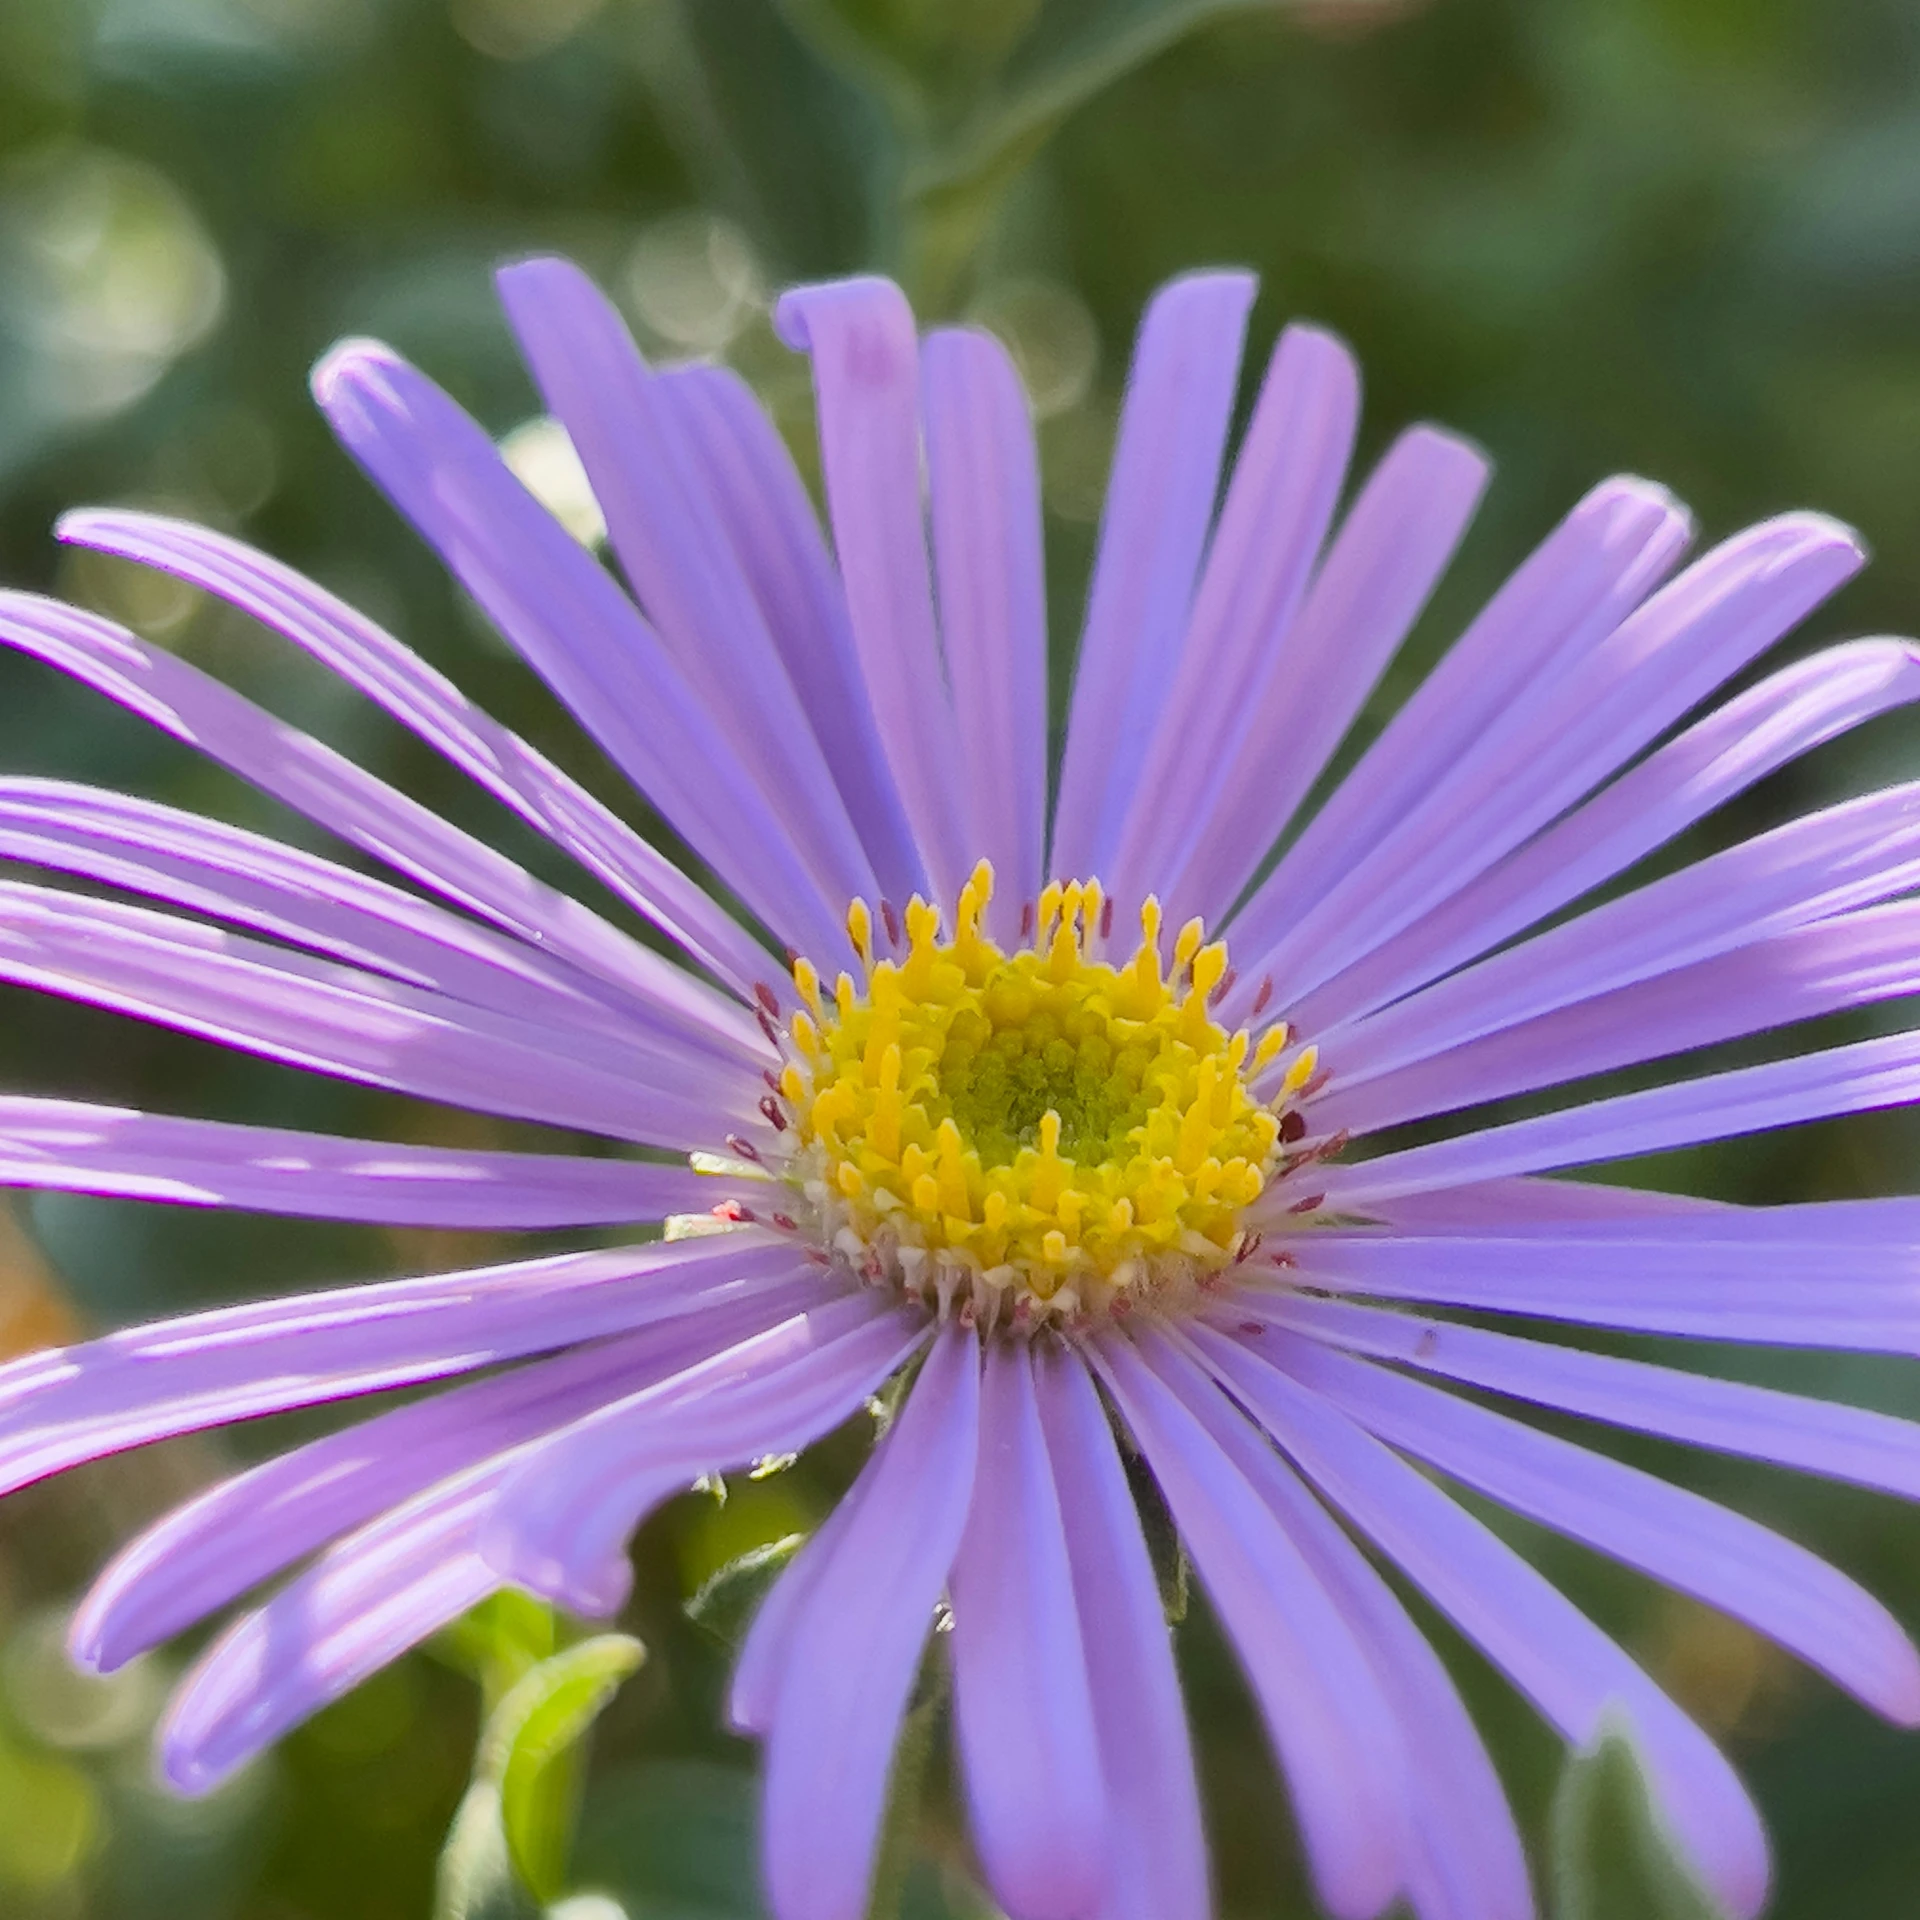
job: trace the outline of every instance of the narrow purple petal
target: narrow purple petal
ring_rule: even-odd
[[[387,1225],[522,1230],[635,1222],[706,1210],[720,1202],[752,1195],[749,1183],[717,1180],[680,1165],[533,1153],[470,1151],[202,1121],[67,1101],[0,1095],[0,1184]]]
[[[1236,1300],[1253,1317],[1338,1346],[1481,1388],[1604,1422],[1920,1500],[1920,1424],[1877,1412],[1636,1360],[1591,1353],[1483,1329],[1324,1299],[1281,1295]]]
[[[797,1452],[840,1424],[926,1340],[925,1316],[862,1294],[832,1299],[687,1373],[610,1402],[532,1452],[507,1482],[482,1537],[481,1551],[502,1577],[587,1615],[611,1615],[626,1601],[631,1576],[625,1544],[650,1508],[707,1472],[737,1468],[769,1455]]]
[[[1602,1226],[1549,1226],[1530,1232],[1400,1236],[1328,1233],[1295,1245],[1299,1279],[1317,1287],[1695,1338],[1920,1353],[1920,1288],[1911,1277],[1920,1233],[1909,1201],[1727,1210]]]
[[[258,1611],[239,1620],[194,1667],[174,1696],[158,1733],[162,1769],[169,1782],[183,1793],[204,1794],[287,1731],[498,1589],[500,1582],[471,1547],[500,1468],[488,1466],[418,1497],[332,1549]]]
[[[1404,1864],[1404,1767],[1397,1731],[1366,1658],[1295,1543],[1248,1483],[1245,1451],[1265,1444],[1183,1353],[1149,1330],[1138,1341],[1111,1334],[1095,1341],[1090,1354],[1167,1499],[1193,1561],[1247,1673],[1293,1795],[1303,1844],[1320,1899],[1341,1920],[1378,1914],[1401,1888]]]
[[[494,1011],[596,1034],[615,1047],[627,1041],[636,1019],[643,1029],[660,1025],[725,1057],[759,1066],[765,1058],[750,1024],[703,985],[682,974],[673,986],[686,1014],[611,993],[607,984],[393,886],[263,836],[109,790],[53,781],[0,778],[0,856],[85,876],[226,920]]]
[[[1684,1194],[1550,1177],[1527,1176],[1405,1194],[1368,1209],[1369,1213],[1399,1231],[1412,1234],[1487,1233],[1581,1222],[1604,1222],[1668,1218],[1677,1213],[1727,1212],[1722,1203]]]
[[[1247,725],[1212,800],[1162,884],[1169,925],[1197,915],[1217,926],[1322,772],[1418,616],[1454,552],[1483,490],[1489,466],[1478,450],[1452,435],[1421,425],[1402,435],[1386,453],[1347,513],[1296,617],[1270,652],[1262,675],[1246,698]]]
[[[944,328],[929,335],[921,352],[929,486],[941,625],[968,798],[970,845],[997,870],[990,928],[1005,945],[1016,940],[1023,904],[1037,899],[1042,884],[1046,804],[1047,650],[1038,458],[1026,398],[1006,350],[985,332]]]
[[[791,290],[775,307],[775,328],[788,346],[811,355],[818,406],[821,456],[831,522],[855,640],[885,751],[938,900],[952,902],[973,866],[962,802],[964,775],[934,617],[921,473],[919,353],[913,315],[898,288],[884,279],[865,277]]]
[[[1246,1452],[1248,1479],[1296,1541],[1359,1640],[1396,1715],[1409,1754],[1407,1789],[1412,1820],[1407,1892],[1418,1920],[1535,1920],[1522,1846],[1499,1779],[1445,1667],[1389,1588],[1293,1470],[1269,1448]]]
[[[1686,513],[1662,489],[1621,477],[1596,487],[1513,574],[1370,747],[1232,922],[1237,956],[1249,984],[1265,971],[1267,954],[1364,859],[1391,843],[1400,825],[1425,804],[1526,689],[1560,679],[1619,624],[1668,571],[1689,539]],[[1301,989],[1279,980],[1290,996]]]
[[[314,1070],[472,1108],[678,1149],[717,1144],[752,1106],[754,1079],[744,1068],[727,1069],[635,1028],[646,1049],[519,1020],[172,916],[14,882],[0,882],[0,978],[66,995]]]
[[[1353,1085],[1539,1015],[1909,890],[1920,880],[1920,783],[1907,783],[1802,817],[1615,898],[1358,1022],[1323,1042],[1325,1058],[1342,1085]]]
[[[1105,1838],[1109,1870],[1097,1920],[1211,1920],[1208,1865],[1190,1738],[1161,1597],[1130,1487],[1106,1416],[1082,1360],[1060,1346],[1048,1346],[1035,1359],[1040,1414],[1066,1542],[1099,1743],[1099,1761],[1110,1809]]]
[[[814,507],[784,442],[746,382],[724,366],[688,365],[664,371],[657,380],[656,399],[680,425],[683,442],[707,488],[707,508],[727,535],[863,840],[884,897],[900,902],[930,887],[878,734],[851,629],[845,590],[826,547]]]
[[[1053,834],[1051,869],[1061,879],[1087,878],[1109,869],[1129,793],[1145,753],[1157,709],[1179,652],[1213,514],[1237,384],[1241,346],[1256,281],[1244,273],[1214,272],[1178,277],[1155,296],[1142,320],[1130,369],[1077,661]]]
[[[160,568],[230,602],[290,640],[377,703],[597,878],[746,999],[769,967],[766,952],[689,878],[551,762],[469,702],[450,681],[356,610],[292,570],[236,540],[189,523],[125,510],[90,509],[64,515],[58,536]],[[633,947],[623,968],[602,975],[627,986],[635,957],[653,963],[654,955]],[[658,980],[658,963],[642,969]]]
[[[12,1490],[81,1462],[180,1433],[467,1371],[771,1294],[804,1304],[818,1298],[818,1276],[799,1271],[792,1248],[746,1231],[701,1240],[591,1251],[227,1308],[112,1334],[83,1345],[37,1353],[0,1367],[0,1490]]]
[[[1413,1117],[1432,1115],[1920,991],[1920,903],[1905,901],[1837,916],[1543,1014],[1350,1087],[1339,1075],[1313,1107],[1315,1128],[1364,1133]]]
[[[283,723],[185,662],[97,617],[35,596],[0,592],[0,641],[55,665],[226,767],[261,790],[432,890],[598,978],[607,979],[650,1003],[675,1006],[685,975],[601,918],[314,739]]]
[[[973,1835],[989,1887],[1003,1907],[1027,1920],[1083,1920],[1100,1910],[1108,1871],[1108,1808],[1092,1697],[1058,1490],[1048,1456],[1027,1342],[1000,1339],[987,1347],[981,1408],[981,1441],[971,1511],[952,1571],[954,1713]]]
[[[979,1432],[979,1348],[974,1333],[954,1326],[939,1336],[899,1415],[863,1471],[859,1506],[829,1560],[813,1574],[791,1626],[766,1748],[764,1862],[773,1910],[781,1920],[863,1920],[885,1802],[890,1760],[934,1614],[966,1522],[974,1481]]]
[[[1920,1725],[1920,1656],[1890,1613],[1865,1590],[1802,1546],[1698,1494],[1425,1384],[1276,1328],[1260,1345],[1275,1363],[1380,1438],[1515,1511],[1578,1540],[1747,1623],[1899,1725]],[[1192,1337],[1207,1350],[1230,1344],[1224,1336],[1202,1328]]]
[[[1582,1744],[1595,1738],[1608,1712],[1625,1712],[1673,1828],[1709,1887],[1742,1920],[1752,1920],[1765,1901],[1770,1873],[1765,1835],[1753,1805],[1722,1755],[1625,1654],[1520,1557],[1453,1500],[1324,1400],[1232,1341],[1209,1347],[1208,1361],[1304,1472],[1499,1666],[1569,1740]]]
[[[1863,565],[1864,553],[1850,531],[1816,515],[1785,515],[1725,542],[1655,595],[1611,633],[1521,689],[1413,811],[1292,925],[1258,966],[1295,991],[1318,985],[1413,922],[1591,791],[1791,628]]]
[[[1328,1170],[1328,1204],[1364,1212],[1372,1203],[1417,1191],[1623,1158],[1844,1114],[1895,1106],[1920,1098],[1920,1035],[1904,1033],[1605,1099]]]
[[[586,275],[566,261],[547,257],[511,265],[496,275],[502,302],[548,407],[567,430],[605,516],[613,548],[662,642],[746,766],[766,785],[798,846],[818,849],[815,865],[832,900],[874,893],[874,878],[840,795],[726,535],[705,510],[700,483],[673,416],[656,401],[656,383],[614,306]]]
[[[1622,775],[1605,789],[1293,1008],[1303,1031],[1318,1033],[1362,1016],[1497,945],[1614,876],[1776,768],[1871,717],[1920,697],[1920,661],[1906,642],[1868,639],[1837,647],[1793,664],[1722,705]]]
[[[1295,324],[1280,337],[1228,486],[1179,654],[1160,692],[1149,746],[1133,779],[1120,845],[1107,876],[1125,912],[1179,867],[1244,738],[1263,673],[1283,647],[1330,526],[1352,448],[1359,410],[1359,371],[1343,342],[1317,329]]]
[[[348,342],[332,350],[314,371],[314,394],[342,442],[609,756],[778,936],[815,955],[836,954],[844,944],[837,901],[842,875],[825,849],[790,832],[779,796],[735,752],[715,717],[617,584],[520,485],[484,431],[423,375],[374,342]]]
[[[76,1661],[108,1672],[204,1618],[302,1557],[436,1484],[579,1418],[598,1404],[685,1369],[738,1339],[749,1338],[788,1315],[792,1303],[775,1297],[676,1320],[585,1347],[379,1414],[229,1478],[167,1515],[124,1547],[95,1583],[74,1617],[69,1643]]]

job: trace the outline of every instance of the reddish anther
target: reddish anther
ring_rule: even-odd
[[[901,943],[901,927],[896,911],[890,900],[883,897],[880,901],[880,914],[890,945],[897,950]]]
[[[777,1131],[784,1132],[788,1124],[784,1111],[776,1100],[769,1095],[761,1099],[758,1104],[759,1111]]]
[[[1257,1016],[1266,1008],[1272,996],[1273,984],[1270,976],[1263,979],[1252,1004],[1250,1011],[1251,1015]]]
[[[762,1157],[752,1143],[737,1133],[727,1135],[725,1143],[729,1150],[738,1157],[757,1164]]]

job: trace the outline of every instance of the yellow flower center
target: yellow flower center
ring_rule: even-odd
[[[1206,942],[1198,919],[1181,928],[1164,971],[1157,901],[1144,905],[1139,946],[1118,964],[1102,956],[1108,911],[1098,882],[1048,886],[1031,920],[1032,945],[1006,953],[981,930],[993,872],[983,861],[961,892],[951,936],[943,937],[938,911],[917,897],[907,906],[902,957],[876,957],[872,914],[857,900],[847,918],[865,984],[842,973],[830,995],[804,959],[793,970],[806,1009],[793,1015],[781,1092],[797,1141],[787,1174],[802,1189],[834,1257],[953,1309],[1015,1320],[1119,1311],[1219,1272],[1244,1249],[1243,1211],[1261,1192],[1278,1159],[1281,1111],[1315,1071],[1311,1048],[1292,1062],[1270,1104],[1250,1089],[1288,1045],[1288,1028],[1276,1023],[1255,1045],[1246,1029],[1229,1034],[1208,1013],[1228,970],[1225,944]]]

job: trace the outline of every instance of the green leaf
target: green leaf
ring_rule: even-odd
[[[539,1920],[541,1906],[526,1889],[513,1867],[502,1820],[499,1787],[492,1779],[477,1779],[469,1788],[455,1816],[438,1863],[433,1920]]]
[[[1663,1828],[1631,1742],[1618,1726],[1605,1726],[1597,1743],[1570,1760],[1556,1795],[1551,1822],[1551,1870],[1554,1920],[1726,1920],[1722,1909],[1702,1889]]]
[[[765,1920],[759,1863],[757,1784],[749,1771],[706,1762],[651,1760],[597,1772],[586,1797],[576,1855],[577,1883],[616,1895],[633,1915],[650,1920]]]
[[[716,1571],[684,1605],[689,1616],[727,1647],[737,1646],[762,1599],[808,1537],[794,1533],[752,1549]]]

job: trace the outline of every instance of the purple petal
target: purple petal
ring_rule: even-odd
[[[1259,1319],[1344,1348],[1408,1365],[1467,1384],[1608,1423],[1920,1500],[1920,1424],[1868,1410],[1644,1362],[1592,1353],[1400,1312],[1383,1312],[1338,1301],[1283,1295],[1237,1299],[1234,1306]]]
[[[1351,1085],[1339,1074],[1313,1108],[1315,1130],[1373,1131],[1409,1118],[1432,1115],[1920,991],[1920,903],[1901,902],[1837,916],[1504,1027],[1438,1055]]]
[[[1053,834],[1052,872],[1063,879],[1083,879],[1110,869],[1127,800],[1180,649],[1213,514],[1236,389],[1242,339],[1256,281],[1248,274],[1216,272],[1183,276],[1160,290],[1147,309],[1136,340],[1078,653]]]
[[[646,1052],[494,1013],[176,917],[18,883],[0,882],[0,977],[171,1026],[305,1068],[463,1106],[679,1149],[718,1142],[752,1107],[754,1080],[744,1069],[727,1070],[636,1029]]]
[[[798,845],[819,850],[813,864],[832,900],[874,893],[874,878],[842,800],[724,531],[704,509],[701,486],[673,416],[656,402],[656,385],[617,311],[589,278],[563,259],[536,259],[504,268],[496,277],[504,307],[549,408],[565,427],[588,475],[622,567],[666,648],[749,769],[767,786]]]
[[[1466,1186],[1427,1190],[1400,1196],[1369,1210],[1392,1227],[1412,1234],[1497,1232],[1513,1228],[1570,1223],[1668,1217],[1674,1214],[1725,1210],[1721,1203],[1690,1195],[1550,1177],[1519,1177]]]
[[[1142,765],[1134,776],[1120,845],[1108,874],[1116,897],[1127,911],[1181,864],[1246,734],[1260,680],[1283,646],[1328,531],[1352,449],[1359,408],[1359,373],[1344,343],[1318,329],[1295,325],[1283,331],[1234,466],[1179,653],[1158,695],[1153,729]]]
[[[1026,1920],[1082,1920],[1100,1910],[1108,1869],[1108,1809],[1092,1700],[1062,1513],[1042,1428],[1028,1343],[1004,1338],[987,1345],[981,1408],[982,1435],[971,1511],[951,1573],[955,1726],[975,1841],[989,1886],[1002,1906]]]
[[[1878,714],[1920,697],[1920,660],[1904,641],[1868,640],[1837,647],[1795,663],[1723,704],[1339,977],[1295,1003],[1293,1010],[1303,1031],[1318,1033],[1362,1015],[1476,957],[1611,878],[1779,766]]]
[[[77,1662],[107,1672],[199,1621],[298,1559],[446,1479],[565,1425],[606,1401],[695,1364],[737,1339],[748,1338],[789,1314],[792,1303],[773,1297],[672,1321],[462,1386],[361,1421],[228,1479],[170,1513],[127,1545],[101,1575],[75,1615],[69,1642]]]
[[[58,525],[59,537],[161,568],[224,599],[274,629],[367,695],[579,863],[746,999],[768,970],[768,954],[690,879],[559,769],[477,708],[426,662],[343,602],[274,560],[230,538],[180,521],[128,511],[94,509],[67,514]],[[660,991],[672,975],[646,950],[626,941],[618,967],[598,966],[595,973],[629,989],[638,970]],[[553,894],[571,917],[597,924],[583,909]],[[402,860],[402,867],[445,891],[447,886]],[[482,848],[484,857],[509,873],[517,872]],[[521,890],[548,893],[521,875]],[[618,942],[611,929],[601,930],[601,943]]]
[[[185,1794],[204,1794],[294,1726],[497,1590],[500,1582],[472,1550],[472,1539],[500,1469],[490,1466],[440,1486],[388,1514],[330,1551],[262,1608],[238,1621],[195,1666],[173,1698],[158,1733],[163,1772],[170,1783]]]
[[[1294,1247],[1300,1280],[1317,1287],[1694,1338],[1920,1353],[1920,1289],[1911,1277],[1920,1233],[1909,1201],[1723,1211],[1584,1228],[1552,1227],[1504,1236],[1464,1233],[1415,1238],[1327,1233]]]
[[[974,865],[962,806],[963,774],[935,624],[921,478],[918,347],[913,316],[900,290],[885,279],[865,277],[788,291],[775,307],[774,326],[785,344],[812,357],[825,488],[851,625],[882,742],[938,900],[952,902]]]
[[[1373,1203],[1413,1192],[1638,1155],[1844,1114],[1905,1104],[1920,1096],[1920,1035],[1904,1033],[1627,1094],[1381,1156],[1369,1162],[1328,1170],[1328,1205],[1363,1212]]]
[[[1435,1486],[1321,1398],[1230,1340],[1209,1344],[1208,1361],[1306,1474],[1519,1687],[1570,1742],[1592,1741],[1608,1713],[1624,1711],[1677,1836],[1711,1890],[1743,1920],[1752,1920],[1764,1903],[1770,1873],[1765,1835],[1751,1802],[1721,1754],[1626,1655],[1527,1563]]]
[[[1346,515],[1295,619],[1271,650],[1261,677],[1247,696],[1245,735],[1223,772],[1217,792],[1163,887],[1169,925],[1196,915],[1217,926],[1313,786],[1425,604],[1454,552],[1486,482],[1488,465],[1477,449],[1446,433],[1422,425],[1402,435],[1387,452]]]
[[[401,1226],[526,1230],[655,1220],[676,1212],[696,1213],[751,1193],[749,1183],[718,1181],[681,1165],[534,1153],[468,1151],[194,1120],[75,1102],[0,1095],[0,1184]]]
[[[1896,1724],[1920,1725],[1920,1657],[1888,1610],[1862,1588],[1804,1548],[1747,1518],[1688,1490],[1440,1390],[1276,1328],[1260,1345],[1273,1361],[1380,1438],[1525,1516],[1581,1541],[1744,1622],[1830,1677]],[[1202,1328],[1192,1337],[1209,1351],[1230,1341]]]
[[[502,1577],[590,1616],[612,1615],[624,1603],[632,1577],[625,1545],[650,1508],[703,1474],[802,1449],[837,1426],[910,1357],[926,1336],[925,1317],[865,1293],[831,1300],[683,1375],[611,1401],[531,1453],[505,1485],[482,1537],[481,1551]]]
[[[1238,957],[1248,983],[1260,978],[1270,952],[1367,857],[1392,843],[1397,830],[1472,759],[1473,748],[1528,689],[1559,680],[1607,636],[1663,577],[1686,544],[1690,526],[1683,509],[1647,482],[1622,478],[1596,487],[1510,578],[1391,721],[1231,923]]]
[[[1476,964],[1344,1030],[1323,1044],[1329,1064],[1342,1086],[1354,1085],[1531,1018],[1909,890],[1920,880],[1920,783],[1909,783],[1807,815],[1621,896]]]
[[[1007,352],[989,334],[965,329],[941,329],[928,336],[921,355],[930,499],[942,631],[962,763],[967,771],[970,844],[996,867],[996,890],[989,907],[992,929],[1005,945],[1017,938],[1023,904],[1037,900],[1042,883],[1046,812],[1047,647],[1038,460],[1026,398]]]
[[[769,1293],[804,1304],[819,1299],[818,1276],[797,1272],[794,1249],[745,1230],[713,1238],[585,1252],[401,1281],[358,1286],[192,1315],[25,1357],[0,1368],[0,1491],[9,1491],[76,1464],[174,1434],[458,1373],[706,1311]]]
[[[979,1428],[979,1347],[973,1332],[953,1326],[939,1335],[895,1422],[863,1470],[859,1506],[829,1560],[814,1572],[791,1626],[766,1748],[764,1860],[773,1911],[783,1920],[863,1920],[896,1737],[941,1593],[965,1526],[974,1480]]]
[[[1104,1411],[1081,1359],[1058,1346],[1048,1346],[1035,1360],[1041,1418],[1065,1536],[1099,1743],[1099,1763],[1110,1809],[1104,1841],[1110,1864],[1097,1920],[1211,1920],[1208,1863],[1190,1740],[1163,1605],[1132,1494]]]
[[[1303,914],[1258,966],[1295,991],[1318,985],[1417,919],[1591,791],[1791,628],[1857,570],[1865,558],[1855,536],[1832,521],[1804,514],[1784,516],[1725,542],[1652,598],[1608,636],[1524,687],[1409,816]]]
[[[71,674],[237,773],[240,777],[439,893],[592,975],[618,983],[643,1000],[675,1004],[665,987],[683,975],[605,921],[315,740],[291,728],[187,664],[95,616],[34,596],[0,592],[0,644],[16,647]]]
[[[1093,1343],[1091,1357],[1164,1493],[1193,1561],[1248,1675],[1291,1790],[1318,1897],[1341,1920],[1372,1916],[1388,1904],[1402,1884],[1404,1848],[1404,1758],[1394,1723],[1365,1657],[1294,1541],[1248,1484],[1246,1455],[1265,1444],[1184,1354],[1148,1330],[1137,1341],[1109,1334]]]
[[[901,902],[930,886],[885,758],[851,632],[846,595],[825,545],[812,503],[785,444],[746,383],[728,368],[691,364],[663,372],[656,381],[655,399],[680,425],[683,445],[706,484],[708,509],[729,539],[866,848],[884,897]]]
[[[737,756],[712,712],[689,685],[645,620],[608,574],[519,484],[484,431],[422,374],[374,342],[348,342],[333,349],[314,370],[314,394],[343,444],[435,549],[455,576],[612,759],[777,935],[821,959],[845,948],[839,918],[842,874],[823,849],[789,832],[778,796]]]
[[[735,1062],[763,1065],[766,1053],[741,1012],[683,973],[671,988],[686,1014],[673,1013],[660,1001],[634,1009],[624,993],[424,900],[334,863],[239,828],[104,789],[29,779],[0,779],[0,856],[81,875],[187,907],[500,1013],[597,1035],[599,1047],[631,1045],[631,1026],[660,1027]]]

